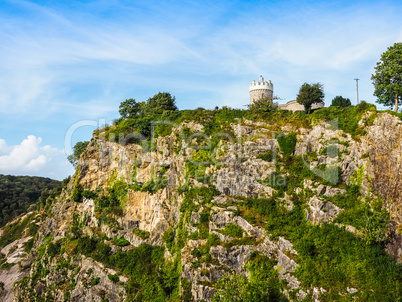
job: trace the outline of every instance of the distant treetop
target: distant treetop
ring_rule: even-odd
[[[344,98],[341,96],[336,96],[332,101],[331,107],[332,106],[347,107],[351,106],[351,102],[349,98]]]
[[[382,54],[380,59],[375,68],[375,72],[371,78],[375,88],[374,95],[378,97],[377,103],[379,103],[389,107],[394,107],[396,113],[398,110],[398,105],[402,103],[402,43],[395,43],[394,45],[389,47],[387,51]]]

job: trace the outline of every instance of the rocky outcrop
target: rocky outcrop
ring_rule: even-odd
[[[329,123],[319,122],[310,128],[297,129],[295,125],[273,125],[266,121],[254,121],[242,120],[229,124],[235,136],[234,140],[223,140],[214,146],[213,157],[200,167],[194,168],[194,162],[203,159],[202,148],[197,148],[197,135],[202,132],[203,125],[195,123],[184,123],[173,128],[171,135],[156,138],[152,148],[146,149],[137,144],[112,142],[102,139],[107,129],[101,129],[96,133],[79,161],[77,172],[48,213],[44,213],[32,252],[24,255],[24,244],[32,237],[23,236],[1,250],[6,263],[17,263],[8,270],[0,270],[0,282],[4,282],[4,290],[0,291],[1,301],[29,301],[29,290],[39,297],[52,297],[54,301],[103,301],[124,301],[127,296],[126,288],[128,277],[121,273],[117,283],[112,281],[109,276],[118,273],[105,265],[81,254],[69,258],[65,250],[71,253],[75,246],[63,247],[64,251],[56,256],[47,255],[46,246],[72,235],[74,223],[79,226],[79,236],[99,236],[113,255],[133,249],[144,243],[165,248],[164,258],[168,262],[178,261],[182,288],[188,289],[195,301],[212,301],[216,291],[213,284],[225,274],[249,275],[246,265],[252,255],[260,254],[276,261],[276,269],[283,285],[283,291],[288,297],[301,300],[309,295],[319,302],[326,289],[303,285],[297,278],[298,253],[288,239],[268,233],[265,228],[266,222],[244,206],[244,201],[259,197],[279,204],[285,214],[300,208],[306,219],[315,225],[332,223],[342,211],[335,199],[347,193],[345,185],[356,184],[363,195],[378,201],[377,194],[384,199],[384,208],[389,209],[392,219],[389,228],[388,252],[398,259],[402,254],[402,238],[399,234],[402,196],[396,187],[402,179],[402,121],[387,113],[379,114],[372,125],[365,126],[373,113],[364,116],[361,125],[368,132],[357,140],[340,130],[331,130]],[[297,141],[294,153],[310,170],[323,165],[340,168],[343,185],[337,187],[325,181],[307,180],[298,182],[296,188],[287,191],[267,184],[267,179],[274,174],[282,174],[287,163],[280,163],[274,158],[284,158],[274,134],[280,132],[297,132]],[[71,198],[75,189],[90,191],[98,196],[109,196],[116,186],[125,189],[118,212],[99,213],[99,199],[85,195],[78,203]],[[184,192],[201,188],[211,189],[213,196],[195,195],[190,202]],[[184,242],[177,250],[167,246],[165,234],[171,231],[176,244],[180,235]],[[41,268],[43,275],[34,282],[30,279]],[[232,234],[224,231],[229,225],[241,233]],[[193,136],[186,137],[180,133],[186,127]],[[12,284],[19,279],[26,283],[16,285],[12,296]],[[329,146],[334,146],[335,155],[324,152]],[[353,294],[357,289],[345,287],[344,292]],[[273,159],[262,159],[270,150],[273,155]],[[359,234],[352,226],[346,226],[346,230]],[[123,240],[122,246],[115,244],[116,239]],[[188,280],[189,284],[186,288],[183,280]],[[69,284],[69,296],[65,296]]]

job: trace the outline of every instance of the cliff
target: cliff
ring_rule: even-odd
[[[208,119],[188,120],[172,126],[170,133],[139,144],[114,142],[108,134],[114,131],[114,126],[97,130],[81,157],[75,174],[60,196],[39,211],[20,218],[2,229],[2,239],[18,234],[1,252],[3,257],[0,277],[3,287],[0,296],[4,301],[210,301],[234,301],[231,296],[244,301],[365,301],[370,300],[395,301],[402,296],[401,281],[402,238],[400,234],[402,197],[397,186],[402,180],[402,120],[388,113],[378,113],[370,108],[360,111],[353,130],[322,114],[309,117],[287,113],[280,118],[230,118],[211,132]]]

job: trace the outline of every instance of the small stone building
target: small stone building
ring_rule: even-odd
[[[300,104],[295,100],[294,100],[282,105],[278,105],[278,109],[283,110],[287,110],[295,112],[296,111],[304,111],[304,105]],[[312,104],[311,109],[312,110],[314,110],[322,108],[326,105],[325,104],[324,102],[319,102],[321,103],[316,103]]]

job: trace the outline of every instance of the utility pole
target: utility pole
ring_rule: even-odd
[[[359,96],[358,87],[358,83],[359,79],[357,78],[353,79],[356,81],[357,97],[357,106],[359,103]]]

